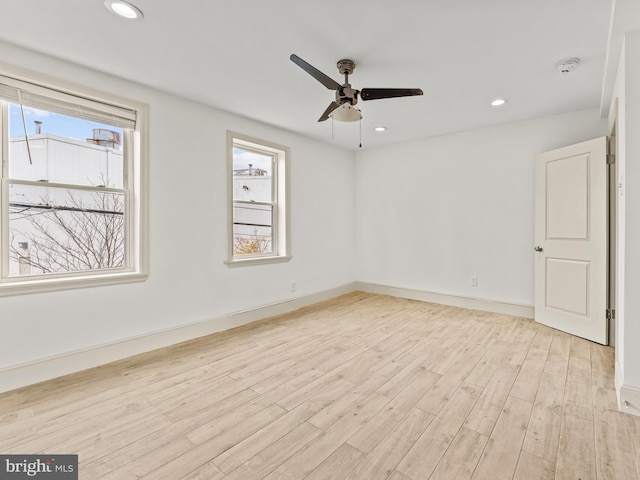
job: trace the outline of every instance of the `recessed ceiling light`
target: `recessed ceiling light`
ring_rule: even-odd
[[[507,103],[507,100],[503,98],[496,98],[491,102],[491,106],[496,107],[502,106]]]
[[[377,132],[383,132],[387,130],[387,127],[381,126],[374,127],[374,129]]]
[[[120,16],[127,19],[136,20],[141,20],[143,16],[142,12],[138,8],[131,4],[125,1],[121,0],[105,0],[104,4],[111,12]]]

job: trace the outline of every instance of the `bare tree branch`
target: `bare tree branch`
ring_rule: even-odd
[[[28,265],[37,271],[44,273],[81,271],[122,267],[125,260],[125,230],[124,199],[122,194],[110,192],[94,192],[84,198],[67,190],[67,198],[64,206],[55,206],[46,198],[41,199],[42,207],[25,208],[12,217],[12,221],[20,221],[23,228],[19,231],[13,227],[10,245],[10,256],[21,265]],[[17,236],[27,241],[16,241]]]
[[[271,238],[266,236],[257,235],[257,230],[256,229],[249,239],[238,236],[234,236],[234,241],[233,250],[235,255],[247,255],[267,253],[271,251]]]

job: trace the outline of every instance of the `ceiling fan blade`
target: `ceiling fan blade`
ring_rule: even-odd
[[[308,63],[293,53],[290,58],[293,62],[299,66],[317,80],[321,83],[327,88],[333,90],[341,90],[343,86]]]
[[[420,89],[398,88],[366,88],[361,90],[360,95],[361,99],[365,101],[370,100],[401,97],[410,96],[423,95],[423,91]]]
[[[323,113],[321,117],[319,118],[318,122],[326,121],[334,110],[340,106],[337,102],[332,102]]]

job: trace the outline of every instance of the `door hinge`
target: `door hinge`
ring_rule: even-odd
[[[611,320],[615,319],[615,310],[610,308],[609,307],[606,311],[606,318],[607,320]]]
[[[607,148],[606,161],[608,165],[612,165],[615,164],[616,150],[616,148],[615,137],[611,136],[608,139],[607,144]]]

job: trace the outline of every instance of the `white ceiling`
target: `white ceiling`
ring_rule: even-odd
[[[342,84],[335,62],[349,57],[358,65],[350,80],[355,89],[380,87],[422,88],[425,96],[360,102],[362,113],[362,143],[365,148],[524,119],[600,107],[613,0],[395,0],[325,0],[319,3],[300,0],[240,0],[227,2],[208,0],[130,0],[145,13],[144,21],[127,21],[109,13],[101,0],[0,0],[0,39],[169,92],[349,149],[358,149],[359,124],[334,123],[330,122],[316,122],[335,95],[290,61],[293,52]],[[582,62],[578,69],[563,77],[555,64],[565,57],[579,57]],[[491,108],[489,102],[500,95],[509,99],[503,108]],[[372,130],[380,124],[389,128],[381,134]]]

